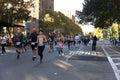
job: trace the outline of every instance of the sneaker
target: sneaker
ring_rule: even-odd
[[[18,50],[15,51],[18,53]]]
[[[32,60],[35,61],[36,57],[32,57]]]
[[[42,60],[40,60],[40,65],[42,62]]]
[[[62,56],[60,53],[59,56]]]
[[[21,58],[20,57],[20,55],[17,55],[17,59]]]
[[[64,56],[66,54],[63,53],[60,55]]]

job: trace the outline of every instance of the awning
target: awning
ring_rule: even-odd
[[[13,27],[24,27],[26,26],[15,24],[13,25],[11,26]]]
[[[2,21],[0,21],[0,27],[25,27],[22,25],[9,23]]]

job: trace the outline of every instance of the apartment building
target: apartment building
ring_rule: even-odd
[[[54,11],[54,0],[40,0],[40,19],[43,18],[43,17],[45,14],[47,10],[51,10]]]
[[[31,20],[30,20],[26,22],[24,20],[23,24],[25,25],[25,32],[26,34],[31,32],[33,27],[39,28],[39,15],[40,9],[39,11],[40,3],[39,5],[40,1],[41,0],[35,0],[32,2],[33,6],[28,9],[31,13],[30,14],[31,18],[32,16]],[[38,30],[38,29],[37,28],[37,30]]]
[[[31,14],[30,15],[34,18],[30,21],[26,21],[28,22],[24,23],[27,27],[27,32],[29,32],[30,30],[30,33],[33,27],[39,28],[40,24],[39,26],[39,21],[41,18],[42,20],[44,16],[46,11],[49,10],[55,11],[54,10],[54,0],[34,0],[33,3],[33,8],[32,6],[29,10],[31,11]],[[39,30],[38,28],[37,30]]]

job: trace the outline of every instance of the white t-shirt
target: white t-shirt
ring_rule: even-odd
[[[75,36],[75,41],[79,41],[80,39],[80,37],[79,36]]]
[[[1,37],[0,40],[1,38],[1,44],[6,44],[6,38],[5,37]]]

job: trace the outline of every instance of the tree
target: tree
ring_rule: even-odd
[[[0,21],[7,23],[8,23],[8,25],[4,27],[7,27],[8,32],[10,35],[9,27],[14,24],[18,22],[22,22],[24,20],[28,20],[30,17],[29,13],[30,15],[30,11],[28,9],[33,6],[33,2],[32,4],[33,0],[26,0],[28,1],[22,0],[0,0]],[[3,27],[1,24],[0,27]]]
[[[30,11],[27,9],[29,8],[33,5],[32,2],[33,0],[26,1],[26,2],[23,0],[16,0],[18,1],[14,0],[2,0],[0,3],[0,20],[10,23],[14,23],[15,21],[18,22],[24,20],[28,20],[30,17],[29,13],[30,15]]]
[[[45,17],[44,15],[44,20],[42,21],[40,21],[40,25],[42,25],[40,27],[46,30],[47,35],[49,31],[51,32],[55,32],[55,33],[60,31],[61,32],[64,34],[73,34],[78,33],[82,34],[82,29],[70,19],[60,12],[48,11],[47,10]]]
[[[97,38],[100,38],[101,37],[101,33],[99,28],[96,28],[94,32],[94,36],[95,34]]]
[[[81,19],[85,22],[89,22],[90,21],[94,23],[95,27],[106,28],[107,28],[113,24],[111,23],[117,22],[119,25],[120,21],[120,16],[119,18],[120,14],[119,15],[120,11],[120,0],[85,0],[83,6],[84,6],[83,8],[82,15],[84,15],[84,19]],[[81,14],[78,15],[81,16]]]

